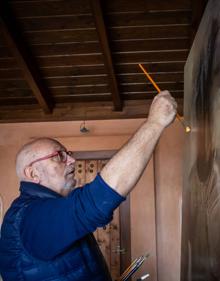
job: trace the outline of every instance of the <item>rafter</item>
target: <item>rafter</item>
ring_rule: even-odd
[[[104,19],[100,2],[100,0],[90,0],[93,15],[95,20],[96,28],[98,34],[99,40],[103,54],[106,68],[109,79],[109,83],[113,99],[115,110],[120,111],[122,110],[122,103],[119,92],[118,85],[114,70],[111,53],[109,45],[108,38],[104,21]]]
[[[21,38],[19,31],[15,29],[16,24],[12,15],[10,11],[9,12],[9,7],[4,4],[4,6],[1,6],[0,19],[0,31],[5,40],[7,45],[23,72],[25,80],[26,80],[30,87],[39,104],[45,113],[50,113],[52,110],[52,106],[51,101],[49,101],[48,93],[47,88],[43,84],[38,71],[35,63]]]
[[[42,110],[38,108],[34,105],[18,105],[11,110],[11,106],[1,106],[0,111],[0,123],[19,122],[40,122],[59,121],[84,120],[86,115],[86,120],[98,120],[121,119],[146,118],[152,101],[152,99],[144,100],[134,100],[124,101],[124,110],[120,112],[121,111],[112,111],[112,102],[80,102],[82,103],[75,102],[72,104],[68,103],[64,104],[58,104],[54,109],[52,114],[47,114],[43,115]],[[181,116],[183,115],[183,98],[176,98],[178,105],[178,111]]]

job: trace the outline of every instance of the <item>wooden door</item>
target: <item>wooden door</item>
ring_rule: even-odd
[[[120,235],[119,212],[119,208],[117,208],[114,213],[113,219],[108,225],[103,228],[99,228],[93,233],[103,254],[108,265],[113,280],[116,280],[120,275]],[[106,163],[109,160],[76,160],[76,175],[75,175],[77,182],[77,186],[82,186],[86,183],[91,182]]]

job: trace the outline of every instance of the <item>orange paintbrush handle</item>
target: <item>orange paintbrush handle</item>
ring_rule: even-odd
[[[158,86],[148,73],[142,65],[143,64],[138,64],[139,66],[147,77],[159,94],[159,92],[161,92],[160,88]]]
[[[147,77],[148,79],[152,84],[159,94],[160,91],[161,93],[161,90],[160,89],[156,83],[151,77],[142,65],[143,64],[138,64],[141,69]],[[177,119],[178,119],[185,129],[186,132],[190,132],[190,130],[191,130],[189,126],[185,126],[184,122],[181,119],[180,115],[177,113],[176,115]]]

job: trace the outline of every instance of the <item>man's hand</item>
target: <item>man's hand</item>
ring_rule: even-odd
[[[162,127],[166,127],[172,123],[175,118],[177,110],[177,103],[167,90],[160,92],[154,99],[151,105],[149,112],[148,121],[154,123],[156,123],[162,126]]]

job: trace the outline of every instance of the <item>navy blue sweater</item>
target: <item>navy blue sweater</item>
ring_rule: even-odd
[[[21,182],[20,195],[12,204],[6,214],[2,225],[0,243],[0,273],[5,281],[71,281],[83,281],[87,280],[94,281],[110,281],[111,279],[102,256],[96,242],[91,234],[97,227],[106,225],[112,218],[113,211],[125,198],[121,196],[104,182],[99,174],[94,181],[81,188],[77,188],[66,197],[64,197],[41,185],[28,182]]]
[[[100,175],[97,175],[94,181],[86,185],[82,188],[75,188],[67,197],[63,197],[51,190],[41,185],[28,182],[21,182],[20,192],[25,196],[25,191],[31,189],[39,194],[39,191],[42,190],[42,195],[46,192],[52,194],[53,198],[47,198],[43,201],[38,199],[26,209],[21,229],[21,236],[25,247],[31,255],[35,256],[41,259],[48,260],[53,258],[64,251],[67,247],[87,234],[93,232],[98,227],[104,226],[110,222],[112,218],[113,212],[125,198],[119,194],[104,182]]]

